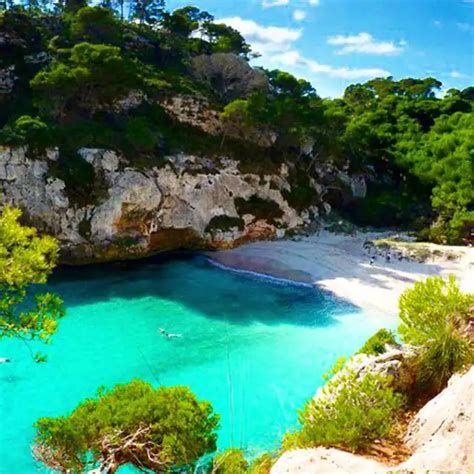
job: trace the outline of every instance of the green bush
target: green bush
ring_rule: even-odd
[[[250,466],[248,470],[249,474],[270,474],[271,469],[276,460],[272,454],[268,453],[264,453],[253,461]]]
[[[111,9],[102,7],[86,7],[79,10],[74,16],[71,22],[71,33],[73,38],[79,42],[85,41],[93,43],[98,43],[117,44],[120,40],[120,25],[116,20]]]
[[[405,291],[400,298],[399,303],[401,324],[398,329],[403,342],[417,346],[419,350],[416,360],[419,382],[424,386],[429,386],[436,390],[441,389],[447,382],[451,375],[473,361],[474,353],[471,341],[462,336],[462,332],[470,315],[469,308],[474,302],[474,294],[462,294],[456,283],[455,278],[451,275],[447,281],[440,277],[430,277],[424,281],[415,283],[413,287]]]
[[[234,448],[230,448],[215,456],[213,461],[212,474],[243,474],[247,472],[248,464],[243,453],[241,449]]]
[[[397,344],[394,332],[384,328],[382,328],[369,338],[364,344],[357,354],[378,355],[386,352],[386,344],[393,345]]]
[[[359,380],[355,372],[349,371],[333,379],[323,388],[324,400],[310,400],[298,417],[302,427],[300,431],[286,435],[283,444],[284,449],[305,448],[320,446],[329,446],[349,448],[354,450],[365,447],[375,440],[388,434],[393,425],[404,402],[404,398],[389,387],[389,379],[378,374],[369,373]]]
[[[145,117],[133,117],[128,120],[125,130],[125,137],[132,147],[138,151],[152,151],[158,143],[158,134],[152,130],[149,123]]]
[[[51,141],[51,131],[47,124],[43,122],[40,118],[27,115],[23,115],[16,119],[13,125],[6,125],[0,132],[0,141],[2,144],[13,145],[28,145],[34,147],[46,147]]]
[[[171,387],[160,386],[156,390],[149,384],[138,379],[127,384],[115,386],[111,391],[99,390],[97,399],[89,399],[81,403],[70,415],[54,418],[42,418],[35,425],[37,431],[34,443],[34,456],[48,467],[63,472],[83,472],[98,463],[117,468],[125,464],[130,464],[141,469],[149,469],[155,472],[168,472],[171,468],[190,467],[202,456],[215,450],[219,417],[213,411],[209,402],[197,400],[189,388],[181,386]]]

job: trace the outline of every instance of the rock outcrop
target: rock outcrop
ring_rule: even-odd
[[[319,448],[288,451],[283,454],[271,470],[271,474],[301,473],[310,474],[377,474],[381,473],[392,474],[418,474],[425,473],[474,474],[474,452],[473,448],[474,430],[474,365],[467,373],[454,375],[445,389],[423,407],[411,422],[406,437],[406,443],[413,452],[409,459],[397,466],[387,466],[373,460],[336,449]]]
[[[87,202],[76,202],[69,183],[57,171],[60,164],[59,150],[49,149],[41,156],[30,157],[26,148],[1,148],[0,153],[0,203],[10,203],[22,209],[28,222],[56,236],[61,242],[63,261],[75,263],[137,257],[177,248],[217,248],[230,247],[248,240],[279,237],[314,218],[319,211],[316,207],[299,214],[282,196],[291,189],[287,167],[283,164],[278,173],[262,175],[240,172],[236,161],[223,157],[216,159],[181,154],[167,157],[162,166],[143,169],[135,168],[122,156],[109,150],[83,148],[78,151],[81,160],[91,168],[97,189],[92,191]]]

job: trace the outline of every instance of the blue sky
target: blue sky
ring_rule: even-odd
[[[433,76],[442,81],[445,89],[452,87],[463,88],[474,84],[474,0],[168,0],[167,4],[170,9],[191,4],[209,12],[219,19],[238,29],[262,56],[252,63],[270,68],[280,68],[311,81],[321,96],[340,96],[347,85],[358,82],[363,82],[373,77],[391,75],[396,78]]]

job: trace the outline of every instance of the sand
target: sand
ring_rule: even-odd
[[[217,263],[235,269],[250,271],[322,287],[366,310],[387,315],[396,315],[398,311],[398,300],[401,293],[416,281],[434,275],[446,276],[450,274],[455,275],[463,291],[474,292],[474,248],[441,246],[430,244],[430,248],[439,250],[441,256],[424,263],[393,260],[387,264],[384,258],[378,257],[372,265],[369,264],[370,257],[362,246],[366,240],[390,236],[386,233],[358,233],[351,236],[322,231],[317,235],[291,240],[265,241],[250,243],[235,249],[219,251],[207,254]],[[446,257],[448,252],[454,252],[460,256],[455,260],[451,260]]]

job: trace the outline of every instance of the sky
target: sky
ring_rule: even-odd
[[[321,97],[339,97],[349,84],[364,82],[374,77],[392,76],[396,79],[407,77],[435,77],[442,82],[444,90],[454,87],[461,89],[474,84],[474,0],[167,0],[169,10],[191,4],[209,12],[218,20],[238,29],[252,46],[254,52],[260,53],[260,57],[251,61],[253,65],[272,69],[277,68],[285,70],[310,81]]]

